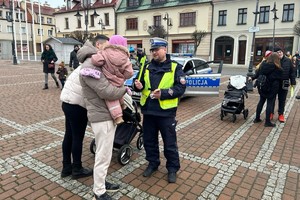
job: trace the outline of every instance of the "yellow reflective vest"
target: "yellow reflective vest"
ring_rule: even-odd
[[[165,73],[162,78],[162,79],[159,84],[158,89],[167,89],[171,88],[174,84],[174,78],[177,65],[177,63],[172,62],[171,67],[171,71],[169,72],[165,72]],[[147,98],[149,98],[151,92],[150,89],[151,87],[149,73],[148,66],[150,65],[147,65],[145,70],[144,77],[145,85],[142,91],[142,93],[140,101],[140,105],[143,106],[144,106],[147,100]],[[163,109],[167,109],[174,108],[178,106],[178,98],[175,98],[171,99],[166,99],[164,100],[158,99],[160,106]]]

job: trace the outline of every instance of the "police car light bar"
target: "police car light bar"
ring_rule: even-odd
[[[188,57],[193,57],[193,54],[191,53],[173,53],[171,54],[170,55],[170,56],[177,57],[183,56]]]

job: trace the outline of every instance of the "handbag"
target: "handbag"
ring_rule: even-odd
[[[53,69],[55,66],[55,64],[53,63],[49,63],[48,66],[49,69]]]
[[[282,89],[284,90],[288,90],[290,85],[289,80],[283,80],[282,85]]]

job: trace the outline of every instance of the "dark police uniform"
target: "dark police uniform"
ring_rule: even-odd
[[[149,163],[149,167],[156,170],[160,164],[158,133],[160,131],[164,145],[164,155],[167,160],[166,167],[169,173],[178,171],[180,167],[176,133],[176,120],[175,120],[178,102],[179,102],[179,97],[183,95],[186,87],[185,82],[185,75],[182,69],[182,65],[170,60],[170,57],[167,53],[167,59],[162,63],[156,61],[152,59],[150,63],[145,65],[145,69],[141,69],[138,76],[143,86],[140,104],[141,104],[141,111],[143,115],[143,131],[144,145],[146,153],[146,159]],[[161,95],[160,99],[152,99],[150,93],[158,88],[161,89]],[[138,91],[135,87],[136,92]]]

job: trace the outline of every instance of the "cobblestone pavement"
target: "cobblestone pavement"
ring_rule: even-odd
[[[249,110],[249,116],[246,120],[241,113],[234,124],[228,115],[222,122],[220,119],[220,107],[227,84],[229,76],[222,76],[222,83],[219,97],[196,97],[183,99],[180,103],[177,116],[179,122],[177,129],[181,163],[181,167],[176,184],[168,184],[164,157],[161,153],[162,163],[158,171],[150,178],[143,177],[142,173],[147,164],[144,158],[144,151],[136,149],[136,137],[132,142],[134,153],[129,164],[123,167],[117,161],[117,153],[114,152],[108,176],[108,180],[121,184],[121,190],[112,196],[116,199],[169,199],[173,200],[180,199],[291,199],[300,199],[300,130],[299,126],[300,116],[300,102],[294,98],[287,98],[285,117],[287,121],[281,124],[276,120],[276,128],[265,128],[263,124],[253,124],[253,120],[258,96],[257,92],[249,93],[249,97],[246,101],[246,106]],[[92,177],[75,180],[68,178],[60,179],[60,172],[62,165],[61,145],[64,132],[64,118],[59,98],[60,89],[56,88],[53,80],[49,76],[49,90],[42,90],[44,77],[40,63],[27,62],[14,66],[10,61],[2,61],[0,63],[0,199],[10,200],[15,199],[38,199],[42,200],[51,199],[92,199],[92,187],[93,181]],[[83,160],[83,166],[93,168],[94,156],[89,149],[93,134],[89,127],[84,141]],[[294,92],[299,95],[299,83]]]

